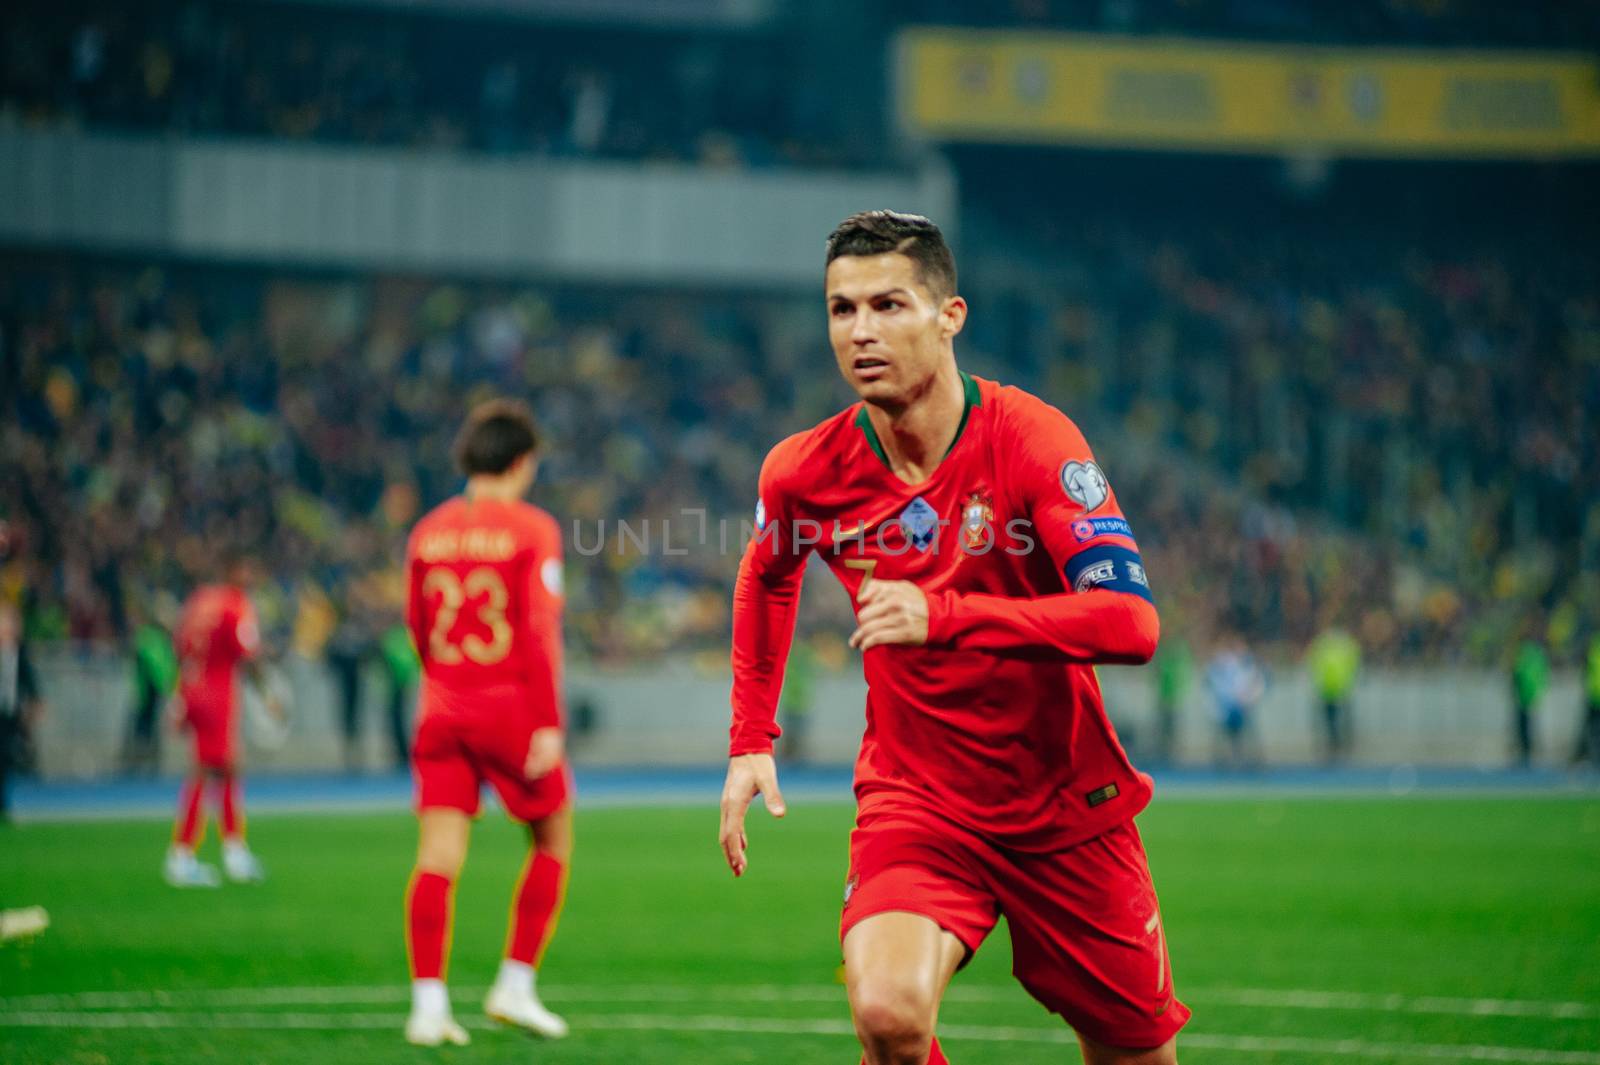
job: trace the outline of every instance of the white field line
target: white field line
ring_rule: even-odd
[[[1188,1047],[1246,1053],[1301,1054],[1325,1060],[1328,1056],[1366,1058],[1414,1058],[1419,1060],[1500,1062],[1515,1065],[1600,1065],[1600,1053],[1477,1044],[1416,1044],[1344,1039],[1208,1034],[1181,1034],[1179,1042]],[[228,1013],[19,1011],[0,1015],[0,1027],[118,1030],[139,1029],[288,1030],[348,1031],[353,1029],[393,1031],[398,1036],[402,1023],[398,1013]],[[611,1015],[602,1014],[569,1017],[574,1029],[779,1035],[855,1036],[853,1026],[844,1019],[785,1019],[752,1017],[631,1014]],[[939,1030],[948,1039],[1000,1043],[1071,1044],[1074,1038],[1065,1028],[1040,1028],[946,1025]],[[485,1018],[462,1018],[472,1028],[490,1027]]]
[[[1560,1019],[1600,1019],[1600,1004],[1583,1002],[1432,996],[1282,989],[1202,988],[1180,996],[1208,1003],[1273,1008],[1293,1008],[1471,1016],[1503,1016]]]
[[[1500,1016],[1571,1020],[1600,1019],[1600,1004],[1569,1001],[1425,996],[1293,989],[1180,988],[1180,997],[1193,1003],[1251,1007],[1468,1016]],[[0,997],[0,1010],[203,1008],[390,1004],[408,1001],[409,987],[400,984],[368,986],[250,987],[214,989],[88,992]],[[844,988],[838,985],[719,985],[667,984],[571,985],[551,984],[542,989],[542,996],[554,1002],[599,1002],[676,1004],[811,1002],[844,1002]],[[1026,1001],[1020,988],[956,984],[946,990],[946,1002],[983,1004]],[[453,987],[456,998],[474,1002],[487,991],[485,987]]]

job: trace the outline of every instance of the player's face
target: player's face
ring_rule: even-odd
[[[841,373],[863,400],[881,407],[902,409],[930,388],[942,361],[950,357],[950,342],[963,325],[967,306],[958,295],[938,300],[917,277],[913,260],[896,252],[873,256],[841,256],[828,265],[825,287],[830,340]]]

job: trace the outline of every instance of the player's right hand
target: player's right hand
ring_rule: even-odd
[[[554,726],[536,729],[532,732],[523,770],[525,778],[529,780],[536,780],[555,770],[560,764],[564,755],[564,734],[562,729]]]
[[[778,787],[774,757],[769,753],[752,753],[731,758],[721,803],[721,819],[720,840],[726,861],[735,877],[741,876],[748,864],[746,853],[748,843],[744,826],[745,815],[751,802],[757,793],[762,794],[767,810],[775,817],[782,818],[786,812],[786,806]]]

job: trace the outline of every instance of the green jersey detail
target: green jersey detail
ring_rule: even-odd
[[[981,392],[975,379],[962,370],[960,374],[963,385],[965,404],[956,433],[944,455],[948,456],[962,436],[967,425],[973,408],[981,405]],[[890,466],[889,460],[868,414],[867,405],[863,403],[854,422],[863,432],[872,451],[886,467]]]

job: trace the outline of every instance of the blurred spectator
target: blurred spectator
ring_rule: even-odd
[[[364,760],[361,750],[363,667],[370,653],[374,650],[373,639],[364,619],[347,604],[326,647],[325,659],[333,674],[346,769],[353,772],[363,768]]]
[[[819,662],[810,640],[805,637],[793,641],[784,673],[779,705],[779,721],[783,731],[781,755],[787,764],[802,764],[808,760],[807,742]]]
[[[31,761],[31,733],[43,711],[43,702],[27,646],[23,639],[20,613],[13,604],[0,602],[0,823],[9,820],[9,794],[10,778],[14,770],[29,768]]]
[[[1348,757],[1351,746],[1350,702],[1360,670],[1361,654],[1360,646],[1356,639],[1344,630],[1335,627],[1324,630],[1312,643],[1307,651],[1306,664],[1316,695],[1324,737],[1324,759],[1331,764]]]
[[[416,685],[421,671],[421,665],[409,631],[402,623],[386,628],[379,641],[379,657],[382,664],[387,688],[388,731],[394,767],[399,771],[407,770],[410,758],[410,715],[407,709],[415,704]]]
[[[1600,632],[1596,632],[1590,639],[1583,665],[1583,692],[1584,710],[1579,737],[1574,756],[1575,765],[1588,761],[1593,768],[1600,769]]]
[[[170,629],[175,619],[175,604],[165,610],[152,610],[148,617],[143,609],[136,607],[130,610],[132,654],[132,682],[133,702],[130,712],[129,728],[121,758],[121,769],[126,774],[153,776],[158,772],[160,763],[160,726],[163,708],[176,688],[179,666]],[[165,617],[153,616],[165,612]]]
[[[1254,721],[1255,711],[1265,693],[1266,679],[1264,672],[1242,639],[1232,631],[1222,634],[1207,667],[1206,680],[1216,705],[1218,728],[1217,763],[1219,767],[1235,769],[1256,767],[1261,764],[1262,755]]]
[[[1517,765],[1525,767],[1530,764],[1534,744],[1532,723],[1534,715],[1548,685],[1549,667],[1545,650],[1538,640],[1530,636],[1522,640],[1516,650],[1511,673],[1514,712],[1513,723],[1514,752]]]
[[[1178,634],[1161,639],[1153,665],[1156,694],[1157,731],[1155,755],[1159,764],[1172,765],[1176,749],[1178,717],[1192,683],[1193,671],[1193,657],[1187,642]]]

